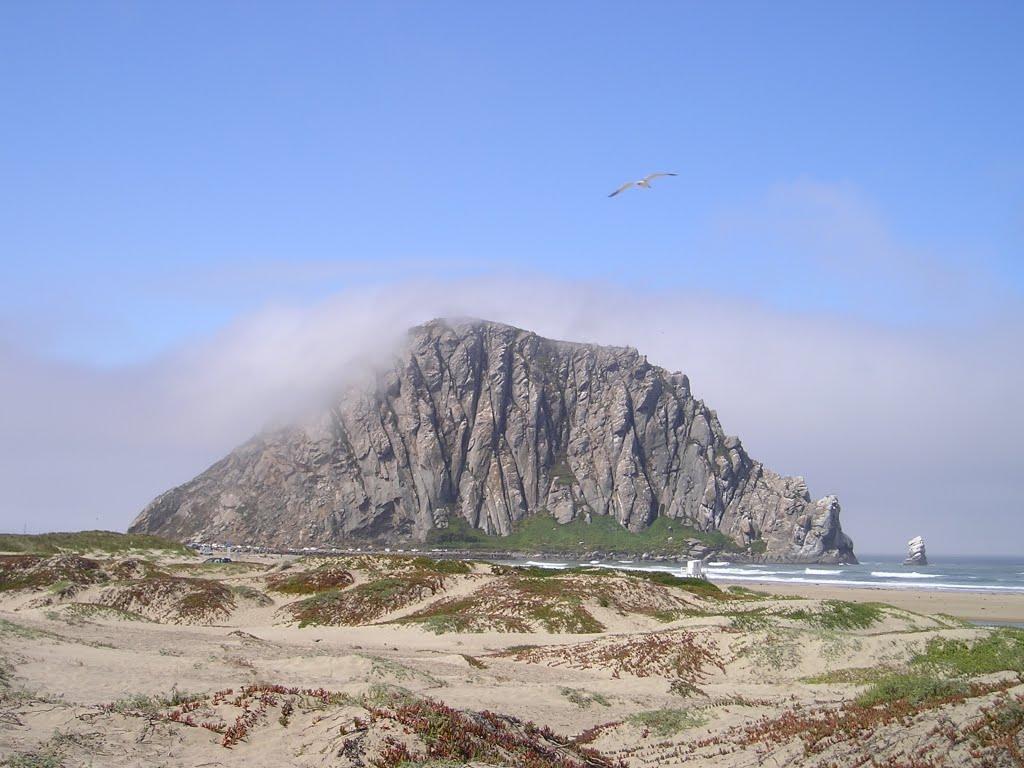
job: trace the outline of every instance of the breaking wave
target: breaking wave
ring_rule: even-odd
[[[924,574],[916,572],[894,572],[872,571],[871,576],[879,578],[893,578],[916,579],[926,579],[939,578],[943,576],[942,574]]]

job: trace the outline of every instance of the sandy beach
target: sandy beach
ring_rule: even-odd
[[[744,581],[743,586],[774,594],[815,599],[836,599],[857,602],[881,602],[911,611],[926,614],[945,614],[969,621],[1024,624],[1024,594],[1003,594],[991,592],[960,592],[905,588],[838,587],[822,585],[800,585],[771,583],[761,584]],[[715,579],[723,586],[731,584],[725,579]]]

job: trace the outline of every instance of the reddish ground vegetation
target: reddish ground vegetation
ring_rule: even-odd
[[[888,754],[893,746],[901,743],[908,729],[927,718],[934,720],[933,711],[1001,691],[1019,683],[1005,682],[970,685],[963,692],[934,697],[920,702],[899,699],[869,706],[850,701],[837,707],[813,708],[797,705],[779,715],[765,716],[754,722],[735,727],[709,738],[674,746],[671,752],[661,755],[677,760],[733,754],[755,747],[765,756],[767,752],[798,739],[804,758],[818,757],[822,762],[812,764],[827,767],[843,765],[879,768],[951,768],[964,763],[950,752],[956,745],[968,745],[972,764],[992,768],[1007,768],[1024,766],[1020,758],[1024,723],[1024,697],[1002,697],[991,706],[982,708],[981,718],[941,717],[938,724],[917,740],[913,753]]]
[[[670,632],[641,634],[622,639],[610,637],[573,645],[539,646],[504,652],[498,655],[510,656],[517,661],[554,666],[566,666],[578,669],[607,669],[616,679],[624,673],[640,677],[660,676],[668,680],[673,690],[683,694],[697,690],[696,684],[703,681],[712,666],[724,671],[723,661],[713,646],[685,629]]]
[[[491,712],[462,712],[435,701],[419,700],[390,709],[376,708],[371,710],[369,725],[382,721],[395,722],[422,741],[423,748],[412,748],[395,739],[390,739],[387,748],[370,763],[376,768],[393,768],[418,765],[461,764],[476,762],[499,765],[513,765],[526,768],[617,768],[624,765],[609,760],[596,751],[553,733],[550,729]]]
[[[464,712],[435,701],[401,696],[388,705],[364,703],[346,694],[320,689],[305,689],[260,683],[198,696],[177,696],[162,701],[143,697],[101,706],[100,711],[211,731],[222,747],[230,749],[251,738],[254,732],[275,722],[286,729],[294,717],[305,715],[320,719],[325,706],[356,706],[364,712],[340,728],[341,741],[331,746],[340,755],[358,755],[361,764],[382,768],[422,765],[461,765],[472,761],[529,768],[624,768],[624,764],[610,760],[597,751],[528,722],[490,712]],[[404,734],[407,738],[401,741],[391,734]],[[367,739],[372,730],[376,738]]]
[[[276,685],[259,684],[242,686],[238,691],[227,689],[206,695],[182,697],[179,701],[165,702],[163,707],[132,708],[113,703],[101,706],[103,712],[116,712],[131,717],[143,717],[149,720],[175,723],[189,727],[203,728],[219,735],[221,747],[230,748],[247,739],[253,728],[268,721],[269,710],[276,707],[280,712],[278,723],[286,727],[291,716],[298,710],[320,709],[325,706],[351,703],[348,696],[323,689],[306,689]]]
[[[991,706],[982,708],[980,717],[957,733],[946,733],[947,738],[954,743],[961,736],[966,738],[971,747],[970,754],[974,762],[982,768],[999,768],[1005,765],[1024,767],[1024,695],[1002,696]]]

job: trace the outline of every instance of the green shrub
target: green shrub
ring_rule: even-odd
[[[911,663],[915,666],[933,668],[948,674],[972,676],[1004,671],[1024,674],[1024,630],[1006,628],[995,630],[982,639],[972,642],[943,638],[932,639],[927,645],[923,654],[916,655]]]
[[[951,696],[964,695],[970,691],[966,681],[949,679],[933,675],[910,673],[894,673],[883,677],[868,688],[856,701],[860,706],[872,706],[902,700],[914,705],[932,700],[943,699]]]
[[[838,600],[827,600],[822,602],[820,609],[816,611],[801,609],[785,612],[778,615],[788,619],[804,621],[821,629],[840,630],[865,629],[877,623],[885,614],[887,606],[879,603],[857,603]]]
[[[566,687],[559,688],[561,694],[570,702],[582,709],[586,709],[595,704],[605,707],[611,706],[606,697],[598,693],[594,693],[583,690]]]
[[[63,763],[59,755],[52,751],[47,750],[43,752],[37,752],[19,753],[13,754],[0,763],[0,766],[4,766],[8,768],[62,768]]]
[[[636,713],[627,718],[629,722],[639,727],[646,728],[657,736],[666,737],[676,734],[684,730],[704,724],[708,718],[702,714],[680,709],[660,709]]]
[[[410,564],[419,569],[432,571],[437,573],[457,575],[472,573],[472,565],[468,562],[460,560],[444,559],[435,559],[424,556],[419,556],[411,559]]]

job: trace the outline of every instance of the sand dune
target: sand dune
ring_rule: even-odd
[[[592,570],[547,571],[377,556],[326,561],[273,558],[217,566],[164,558],[141,565],[101,559],[62,570],[42,561],[4,559],[0,609],[0,757],[22,765],[310,766],[529,765],[538,767],[800,765],[1013,765],[1012,743],[1020,744],[1024,705],[1024,637],[918,611],[910,594],[899,593],[900,605],[863,602],[837,601],[832,593],[771,596],[668,577]],[[48,569],[61,579],[28,577]],[[998,729],[985,711],[1000,713]]]

